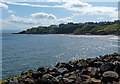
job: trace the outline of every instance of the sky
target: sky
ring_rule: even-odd
[[[0,7],[1,15],[0,13],[1,18],[0,19],[0,23],[2,23],[2,30],[25,30],[32,27],[43,26],[48,26],[53,24],[57,25],[62,23],[75,22],[73,23],[86,22],[90,22],[109,21],[113,21],[118,19],[118,1],[120,0],[28,0],[16,0],[19,2],[15,2],[15,0],[0,0]]]

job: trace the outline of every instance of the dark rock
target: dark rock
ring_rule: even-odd
[[[76,84],[81,84],[82,80],[82,78],[81,77],[77,77],[76,80]]]
[[[21,74],[21,75],[25,75],[26,72],[23,71]]]
[[[80,75],[80,76],[83,81],[87,80],[90,76],[84,75]]]
[[[118,77],[119,77],[117,73],[113,71],[108,71],[104,72],[102,76],[103,76],[102,81],[105,82],[109,82],[118,81]]]
[[[119,75],[120,77],[120,62],[118,62],[114,65],[116,65],[116,71]]]
[[[101,65],[100,69],[102,72],[109,71],[114,71],[115,66],[112,64],[109,63]]]
[[[67,68],[67,70],[72,70],[72,66],[70,64],[64,63],[59,63],[55,66],[58,68]]]
[[[53,67],[48,69],[50,72],[58,72],[58,69],[56,67]]]
[[[88,70],[87,70],[84,68],[83,68],[80,73],[86,75],[89,73]]]
[[[90,73],[92,78],[93,77],[98,77],[99,71],[100,73],[100,68],[92,67],[88,67],[87,69]]]
[[[89,65],[89,67],[97,67],[97,68],[101,66],[103,63],[104,62],[90,62]]]
[[[82,62],[84,63],[80,63],[82,64],[82,68],[84,68],[88,67],[89,64],[86,62]]]
[[[36,84],[32,81],[29,81],[29,84]]]
[[[44,75],[40,72],[36,71],[37,72],[33,72],[32,75],[33,78],[38,79],[40,76],[40,78]]]
[[[45,79],[40,79],[36,81],[35,84],[53,84],[55,83],[51,80]]]
[[[41,67],[36,71],[30,70],[27,72],[25,72],[23,71],[20,76],[9,77],[11,78],[2,81],[5,82],[1,84],[119,84],[120,78],[120,54],[114,53],[114,54],[102,56],[99,57],[101,58],[95,57],[97,58],[89,58],[85,60],[84,59],[80,59],[78,62],[77,60],[73,62],[65,63],[59,63],[55,66],[52,66],[48,68]]]
[[[44,67],[41,67],[36,70],[39,71],[43,73],[47,71],[48,70]]]
[[[59,68],[64,64],[66,63],[57,63],[55,67]]]
[[[22,75],[23,80],[24,79],[28,77],[27,75]]]
[[[77,63],[75,66],[76,69],[82,69],[83,68],[81,63]]]

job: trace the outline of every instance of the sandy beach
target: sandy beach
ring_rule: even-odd
[[[64,36],[77,37],[117,37],[119,36],[113,35],[78,35],[66,34],[44,34],[47,35],[53,35]]]

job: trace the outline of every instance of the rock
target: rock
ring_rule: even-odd
[[[65,73],[69,71],[65,68],[61,68],[57,70],[59,71],[58,72],[62,74],[63,73]]]
[[[84,68],[83,68],[80,73],[86,75],[89,73],[88,70],[87,70]]]
[[[68,77],[70,79],[76,79],[78,77],[74,74]]]
[[[69,74],[64,74],[63,78],[64,77],[67,78],[71,75]]]
[[[34,79],[27,78],[23,81],[27,84],[35,84],[33,80]]]
[[[116,72],[112,71],[107,71],[103,73],[102,76],[103,76],[102,81],[105,82],[109,82],[118,81],[118,78],[119,76]]]
[[[91,77],[87,75],[82,75],[80,76],[83,82],[84,81],[85,81]]]
[[[116,60],[120,62],[120,56],[115,57],[118,59]]]
[[[82,69],[83,68],[81,63],[77,63],[75,66],[74,64],[75,68],[76,69]]]
[[[45,79],[40,79],[36,81],[35,84],[53,84],[55,83],[51,80]]]
[[[86,61],[82,63],[81,62],[82,68],[84,68],[88,67],[88,65],[89,65]]]
[[[53,77],[53,81],[58,82],[64,78],[62,77],[64,76],[60,75],[58,76],[54,78]]]
[[[44,74],[42,78],[48,79],[52,79],[54,77],[50,74]]]
[[[8,84],[19,84],[17,79],[16,78],[12,78],[14,79],[8,81]]]
[[[75,82],[76,79],[68,79],[64,79],[64,82],[66,80],[66,83],[71,83]]]
[[[112,53],[114,54],[111,54],[111,56],[118,56],[120,54],[116,53]]]
[[[25,75],[26,72],[23,71],[21,74],[21,75]]]
[[[17,83],[18,83],[18,78],[17,80],[14,76],[12,80]]]
[[[40,76],[40,78],[44,75],[40,72],[36,71],[37,72],[33,72],[32,75],[33,78],[38,79]]]
[[[109,71],[114,71],[115,66],[112,64],[109,63],[101,65],[100,69],[102,72]]]
[[[62,84],[71,84],[75,83],[75,79],[65,78],[63,78],[63,82],[65,83]]]
[[[119,75],[120,77],[120,62],[116,62],[115,66],[116,64],[116,71]]]
[[[98,77],[98,73],[100,72],[100,68],[90,67],[88,67],[87,69],[90,73],[92,78],[93,77]]]
[[[47,71],[48,70],[44,67],[41,67],[36,70],[39,71],[43,73]]]
[[[30,70],[27,72],[25,72],[23,71],[20,76],[17,76],[11,77],[2,81],[3,83],[1,84],[120,84],[120,54],[114,53],[114,54],[102,56],[99,57],[101,58],[95,57],[97,58],[89,58],[85,60],[84,59],[80,59],[78,62],[77,60],[73,62],[65,63],[59,63],[55,66],[52,66],[48,68],[41,67],[36,71]]]
[[[51,72],[58,72],[58,69],[55,67],[47,69]]]
[[[24,79],[28,77],[27,75],[22,75],[23,80]]]
[[[104,62],[91,62],[90,64],[89,62],[89,67],[97,67],[97,68],[101,66],[103,63]]]
[[[81,84],[82,80],[82,78],[81,77],[77,77],[76,80],[76,84]]]
[[[91,81],[95,83],[100,84],[101,82],[102,81],[94,78],[91,78]]]
[[[119,77],[117,73],[113,71],[107,71],[103,73],[103,77],[109,77],[118,78]]]
[[[55,66],[58,68],[67,68],[67,70],[72,70],[72,66],[70,64],[64,63],[59,63]]]
[[[57,76],[61,74],[58,72],[49,72],[52,76],[56,77]]]

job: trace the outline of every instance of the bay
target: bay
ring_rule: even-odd
[[[13,76],[18,75],[23,71],[27,71],[30,69],[36,70],[38,68],[42,66],[49,67],[47,66],[54,65],[59,62],[69,62],[70,60],[75,61],[73,60],[78,60],[82,58],[86,59],[87,58],[97,57],[100,55],[111,54],[115,52],[118,52],[118,41],[119,43],[117,36],[92,36],[94,37],[86,36],[76,36],[68,35],[70,36],[64,35],[42,35],[24,34],[20,34],[22,35],[17,34],[3,33],[2,38],[2,75],[3,79]]]

